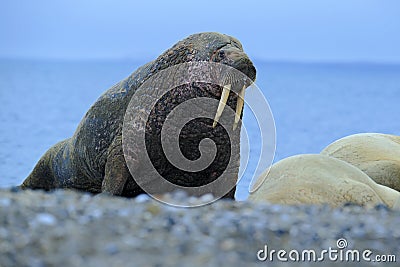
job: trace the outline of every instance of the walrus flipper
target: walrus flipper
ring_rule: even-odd
[[[31,173],[23,182],[20,186],[21,189],[36,189],[51,190],[61,186],[58,178],[54,171],[54,165],[56,165],[54,161],[57,155],[63,152],[65,146],[69,139],[64,140],[58,143],[52,147],[44,154],[36,165]]]
[[[109,147],[107,161],[105,167],[105,175],[102,184],[102,193],[113,195],[117,195],[121,196],[123,193],[124,187],[131,177],[129,170],[126,164],[122,148],[122,135],[117,136]]]
[[[55,179],[53,175],[50,167],[50,163],[48,159],[48,154],[46,153],[39,161],[32,172],[23,182],[20,186],[21,189],[42,189],[47,191],[56,188],[56,186]]]

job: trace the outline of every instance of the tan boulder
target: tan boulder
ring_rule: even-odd
[[[373,206],[379,204],[385,204],[390,207],[393,207],[395,203],[400,197],[400,193],[390,188],[377,184],[363,172],[357,168],[341,160],[323,155],[308,155],[298,155],[284,159],[274,165],[260,176],[253,188],[257,190],[250,194],[249,199],[258,202],[265,202],[283,204],[328,204],[332,206],[340,206],[346,203],[352,203],[367,206]]]
[[[400,136],[374,133],[366,133],[353,135],[340,139],[331,144],[322,151],[321,154],[337,158],[347,162],[355,166],[364,172],[376,182],[394,189],[400,192]]]

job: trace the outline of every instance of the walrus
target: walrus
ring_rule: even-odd
[[[322,150],[321,154],[337,158],[353,165],[364,172],[376,182],[394,189],[400,192],[400,136],[376,133],[362,133],[344,137],[332,143]]]
[[[354,166],[344,161],[324,155],[316,154],[304,154],[290,157],[282,160],[274,164],[271,168],[266,170],[258,179],[248,199],[258,202],[266,202],[278,204],[298,205],[305,204],[325,204],[336,207],[349,203],[368,207],[372,207],[379,204],[387,205],[388,207],[397,209],[400,202],[400,193],[388,187],[376,183],[363,172]]]
[[[244,74],[253,82],[256,77],[256,70],[253,63],[245,53],[241,44],[236,38],[223,34],[212,32],[206,32],[192,35],[178,42],[155,59],[139,68],[128,77],[107,90],[91,107],[81,121],[73,136],[56,144],[44,154],[28,177],[23,182],[19,188],[51,190],[58,188],[68,188],[90,192],[95,194],[100,193],[130,197],[134,197],[145,192],[134,180],[128,168],[122,146],[122,131],[124,118],[129,102],[140,86],[153,76],[172,66],[189,62],[214,62],[227,65]],[[158,101],[146,125],[146,145],[150,144],[147,152],[153,158],[158,172],[168,180],[183,186],[191,187],[202,186],[213,181],[225,171],[228,154],[236,164],[229,172],[232,177],[229,185],[234,187],[223,197],[234,198],[238,174],[240,151],[240,132],[241,122],[237,119],[243,115],[243,100],[238,96],[244,96],[245,85],[234,90],[232,84],[220,85],[197,82],[185,84],[169,92]],[[200,118],[190,122],[181,130],[179,138],[181,152],[190,160],[195,160],[200,156],[198,145],[203,138],[213,139],[218,149],[215,159],[209,167],[196,173],[178,170],[169,164],[168,160],[156,145],[160,137],[162,123],[167,115],[178,105],[194,97],[205,97],[218,100],[218,105],[210,105],[210,109],[215,110],[215,119]],[[239,128],[235,131],[235,135],[230,141],[223,128],[218,121],[226,105],[237,112],[232,120],[234,128]],[[141,164],[139,159],[137,164],[139,172]],[[160,194],[164,193],[160,187]]]

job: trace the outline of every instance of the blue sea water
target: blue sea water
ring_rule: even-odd
[[[275,161],[294,155],[304,153],[319,153],[325,146],[342,137],[360,132],[379,132],[400,135],[400,65],[370,64],[299,63],[269,62],[255,61],[257,72],[257,84],[267,99],[275,119],[276,131],[276,148]],[[124,78],[145,62],[125,61],[93,61],[89,62],[65,61],[0,60],[0,187],[8,187],[20,184],[30,172],[36,163],[46,150],[59,141],[72,136],[79,122],[85,113],[101,94],[111,86]],[[256,164],[251,150],[248,171],[240,182],[237,191],[237,199],[247,198],[251,174]],[[244,120],[252,120],[245,109]],[[255,130],[250,127],[249,134],[251,139]],[[258,143],[256,137],[249,142]]]

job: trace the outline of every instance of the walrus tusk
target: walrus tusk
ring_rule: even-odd
[[[235,130],[237,128],[239,120],[240,120],[240,116],[244,105],[244,100],[245,90],[246,86],[244,85],[241,91],[239,92],[237,102],[236,109],[235,118],[233,126],[233,130]]]
[[[213,128],[215,128],[220,117],[221,116],[224,109],[229,96],[230,90],[231,88],[231,84],[229,84],[225,86],[224,85],[223,90],[221,96],[221,97],[217,110],[214,120],[213,124]]]

